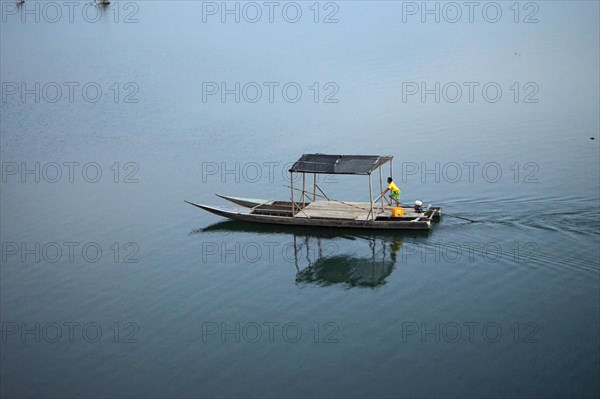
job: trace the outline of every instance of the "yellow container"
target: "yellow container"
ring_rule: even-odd
[[[404,209],[401,207],[391,207],[392,217],[397,217],[404,216]]]

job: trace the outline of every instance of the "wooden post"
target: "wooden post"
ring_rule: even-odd
[[[384,192],[383,191],[383,187],[382,176],[381,166],[377,169],[379,169],[379,173],[380,189],[380,193]],[[382,194],[381,197],[381,205],[382,211],[383,213],[384,205],[384,199]]]
[[[303,178],[302,183],[302,201],[303,205],[305,205],[306,189],[306,184],[305,173],[302,173]]]
[[[295,217],[294,197],[293,178],[293,173],[294,172],[290,171],[290,178],[291,196],[292,215],[292,217]]]
[[[374,220],[373,208],[373,204],[372,187],[372,180],[370,172],[369,175],[369,185],[370,203],[370,212],[372,220]]]
[[[316,200],[316,191],[317,187],[316,180],[316,173],[313,173],[313,181],[314,185],[313,190],[313,202],[317,201]]]

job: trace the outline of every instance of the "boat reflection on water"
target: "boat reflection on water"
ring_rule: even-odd
[[[361,287],[369,287],[373,288],[383,285],[394,269],[404,238],[428,236],[429,231],[361,233],[357,234],[346,229],[301,228],[290,226],[277,226],[277,229],[266,225],[233,221],[223,221],[193,232],[196,233],[219,232],[242,232],[264,234],[284,234],[292,236],[291,242],[287,245],[282,255],[286,261],[294,263],[296,270],[296,284],[301,285],[315,284],[321,286],[341,285],[346,288]]]
[[[358,256],[351,254],[318,255],[316,260],[308,262],[308,266],[301,269],[297,266],[296,282],[300,284],[315,284],[325,286],[336,284],[342,284],[348,287],[376,287],[384,284],[386,279],[391,273],[396,263],[396,255],[402,244],[402,238],[395,238],[393,242],[388,243],[383,240],[370,237],[360,237],[367,240],[371,251],[370,256]],[[306,247],[306,252],[310,252],[310,247]]]

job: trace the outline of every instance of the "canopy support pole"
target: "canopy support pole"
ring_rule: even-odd
[[[292,215],[292,217],[296,218],[295,217],[295,213],[294,198],[293,177],[293,173],[294,172],[290,171],[290,178],[291,196]]]
[[[369,175],[369,186],[370,204],[370,213],[372,220],[374,220],[373,205],[372,185],[372,178],[370,173]],[[368,220],[368,215],[367,218]]]
[[[304,172],[302,175],[303,179],[302,180],[302,202],[304,206],[306,202],[306,175]]]
[[[379,171],[379,177],[380,189],[380,193],[384,192],[383,191],[383,187],[382,176],[381,166],[380,165],[378,169]],[[381,195],[381,207],[383,213],[384,206],[384,202],[383,195]]]
[[[323,191],[320,187],[315,184],[315,187],[320,191],[323,196],[323,197],[327,199],[327,201],[331,201],[331,200]]]
[[[313,202],[317,201],[316,200],[316,192],[317,184],[316,179],[317,181],[316,173],[313,173]]]

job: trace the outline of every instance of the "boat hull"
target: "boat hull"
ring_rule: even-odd
[[[431,215],[427,216],[397,218],[381,220],[356,220],[341,218],[319,217],[302,217],[256,214],[251,213],[249,210],[233,210],[199,204],[187,201],[189,204],[219,216],[225,217],[233,220],[258,223],[278,225],[303,226],[366,229],[395,230],[426,230],[431,228],[433,216],[437,213],[434,211]]]
[[[217,194],[215,194],[216,196],[231,202],[238,205],[248,208],[253,208],[257,206],[264,205],[270,205],[275,201],[271,200],[267,200],[251,198],[236,197],[228,196]]]

